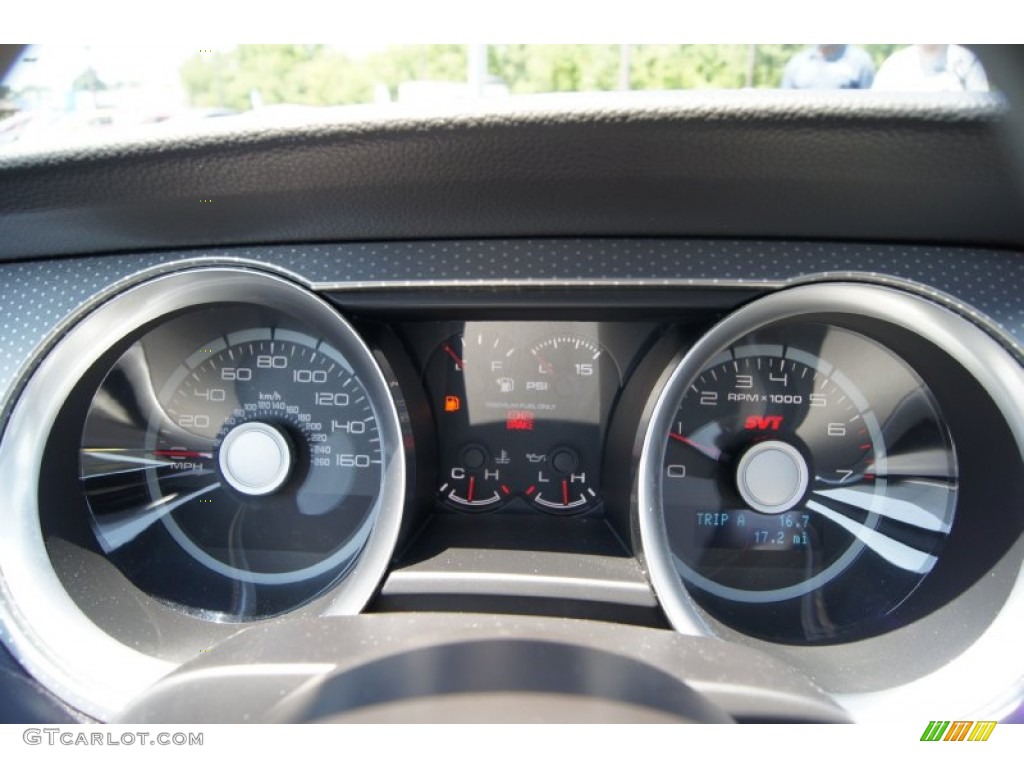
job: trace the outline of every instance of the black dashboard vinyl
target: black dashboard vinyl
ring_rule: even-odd
[[[550,110],[542,99],[531,106],[483,114],[459,112],[430,118],[345,112],[344,122],[333,122],[329,113],[320,124],[198,136],[170,133],[105,147],[84,146],[41,155],[7,154],[0,162],[0,257],[16,259],[65,254],[266,243],[578,235],[605,236],[762,237],[1007,245],[1024,243],[1015,170],[1006,160],[1006,107],[997,99],[894,98],[885,94],[752,91],[686,94],[616,94],[614,99],[591,95],[570,109]]]

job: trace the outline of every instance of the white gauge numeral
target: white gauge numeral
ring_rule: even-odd
[[[783,387],[788,385],[788,374],[784,373],[780,374],[770,373],[769,378],[770,381],[782,383]]]
[[[809,395],[809,402],[812,407],[827,407],[827,397],[825,394],[818,393]]]
[[[338,466],[349,468],[364,468],[369,467],[372,462],[370,456],[365,454],[338,454],[336,458]]]
[[[736,388],[743,389],[749,389],[753,388],[753,376],[746,374],[736,375]]]
[[[332,432],[344,432],[350,434],[361,434],[365,433],[366,425],[363,421],[355,421],[343,422],[332,419],[331,427]]]
[[[212,388],[211,389],[205,390],[194,389],[194,396],[211,402],[223,402],[226,398],[226,393],[224,389]]]
[[[713,406],[717,405],[718,399],[718,392],[712,391],[702,391],[700,394],[700,405],[705,406]]]
[[[666,466],[666,475],[670,478],[684,478],[686,475],[686,470],[685,465],[671,464]]]
[[[844,437],[847,432],[846,425],[842,423],[828,423],[827,428],[827,435],[833,437]]]
[[[293,381],[297,383],[309,383],[322,384],[327,382],[327,372],[322,370],[297,369],[293,371]]]
[[[328,406],[343,407],[349,405],[350,399],[349,395],[345,393],[317,392],[315,395],[315,404],[318,406]]]
[[[288,357],[281,355],[257,355],[257,367],[263,369],[283,369],[288,367]]]
[[[224,381],[248,381],[252,379],[252,372],[251,368],[245,367],[233,368],[235,367],[226,367],[221,369],[221,379]]]

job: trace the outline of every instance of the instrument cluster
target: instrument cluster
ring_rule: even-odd
[[[540,583],[549,607],[568,594],[579,604],[616,602],[615,582],[586,575],[616,559],[632,563],[654,610],[683,634],[705,634],[759,647],[821,649],[859,639],[882,645],[955,610],[957,597],[979,586],[1021,538],[1021,477],[1020,366],[992,337],[953,311],[908,292],[864,284],[818,284],[769,293],[740,307],[602,312],[600,304],[551,314],[541,305],[508,312],[455,309],[408,317],[399,302],[380,313],[346,310],[344,294],[323,296],[252,268],[200,268],[165,275],[120,294],[72,329],[37,370],[10,422],[24,444],[3,449],[35,458],[33,473],[7,476],[26,522],[38,520],[42,541],[15,529],[5,575],[9,592],[25,606],[14,625],[15,648],[29,647],[59,602],[67,632],[42,654],[72,664],[56,683],[85,698],[87,711],[94,666],[104,678],[157,679],[199,639],[216,643],[241,622],[386,610],[390,582],[407,573],[404,590],[479,595],[478,576],[511,597]],[[857,683],[834,660],[808,654],[793,663],[837,693]],[[416,563],[459,550],[470,553],[471,571],[416,580]],[[142,608],[154,633],[141,638],[95,583],[104,582]],[[501,572],[539,552],[556,553],[527,573]],[[121,664],[128,644],[143,653],[135,666]],[[43,660],[34,670],[43,680],[55,679]],[[1006,595],[985,598],[996,613]],[[881,674],[900,674],[896,658]]]

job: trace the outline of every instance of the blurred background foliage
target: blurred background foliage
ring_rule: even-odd
[[[355,55],[336,47],[320,45],[242,45],[226,50],[195,54],[181,66],[181,79],[192,107],[223,107],[241,110],[268,104],[330,105],[354,104],[396,99],[401,84],[412,82],[466,82],[469,63],[468,46],[454,45],[401,45]],[[778,88],[786,64],[804,45],[773,44],[759,45],[675,45],[653,44],[617,45],[559,45],[507,44],[486,47],[486,81],[516,94],[576,91]],[[900,45],[864,45],[877,66]]]

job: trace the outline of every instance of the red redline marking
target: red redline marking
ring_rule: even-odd
[[[876,479],[876,475],[874,474],[864,474],[863,477],[866,480],[872,480]]]
[[[859,446],[859,449],[863,450],[867,450],[871,448],[871,444],[869,442],[868,444],[864,444]]]
[[[448,344],[443,345],[443,349],[456,363],[459,367],[464,369],[466,367],[464,362],[452,349]]]
[[[526,495],[532,494],[534,491],[536,487],[535,485],[531,485],[525,492]]]
[[[510,489],[505,485],[503,484],[500,486],[503,492],[507,495],[511,493]]]

